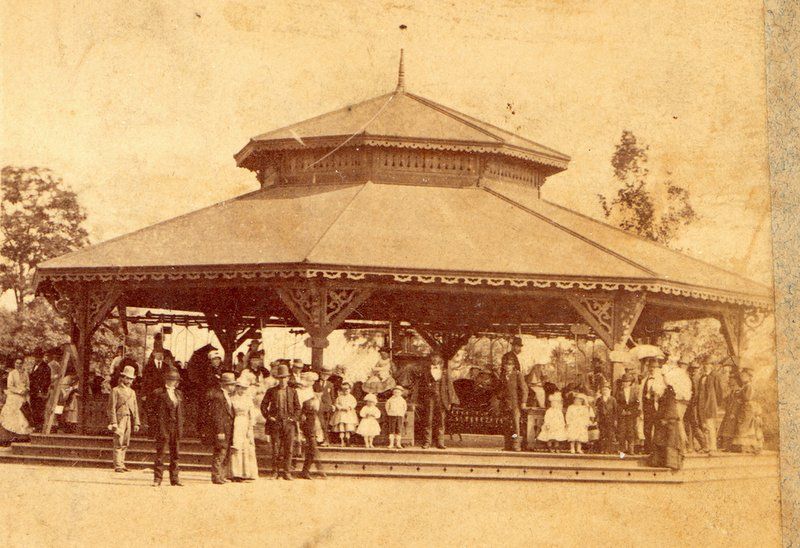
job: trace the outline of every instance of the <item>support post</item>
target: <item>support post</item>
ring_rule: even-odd
[[[71,327],[71,338],[76,350],[77,358],[76,366],[80,381],[80,389],[82,396],[79,400],[78,410],[79,432],[86,433],[87,411],[88,379],[92,350],[92,339],[95,332],[114,307],[122,295],[120,288],[115,286],[91,286],[80,284],[69,284],[57,288],[50,300],[56,309],[70,319]],[[54,382],[60,384],[62,378],[58,377]]]
[[[320,283],[311,283],[307,287],[299,288],[282,288],[277,290],[278,294],[283,302],[310,336],[305,344],[312,349],[312,366],[317,370],[323,367],[324,359],[324,350],[328,345],[327,337],[334,330],[363,303],[369,298],[371,290],[352,287],[330,287]]]
[[[717,318],[720,322],[720,329],[725,339],[729,354],[733,357],[739,357],[741,350],[741,341],[743,333],[744,314],[741,309],[737,308],[720,312]]]

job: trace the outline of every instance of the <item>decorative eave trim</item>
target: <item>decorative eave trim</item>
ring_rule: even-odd
[[[338,279],[360,281],[377,281],[390,279],[393,283],[406,283],[497,287],[576,290],[589,291],[643,291],[751,307],[763,310],[773,310],[772,298],[688,285],[660,280],[552,277],[542,276],[514,276],[501,274],[449,273],[371,269],[353,269],[310,265],[301,267],[294,266],[278,268],[252,266],[233,269],[228,267],[178,268],[85,269],[56,269],[40,271],[36,274],[37,286],[43,282],[146,282],[150,281],[253,280],[308,278]]]
[[[541,164],[555,169],[554,173],[567,169],[570,156],[557,157],[501,142],[495,143],[480,143],[465,141],[443,141],[383,136],[360,135],[348,141],[347,146],[378,146],[417,149],[422,150],[439,150],[475,153],[500,154]],[[303,144],[294,139],[252,140],[238,153],[234,157],[238,166],[252,169],[256,166],[250,166],[248,160],[255,152],[266,151],[297,150],[311,148],[338,147],[347,136],[303,137]]]

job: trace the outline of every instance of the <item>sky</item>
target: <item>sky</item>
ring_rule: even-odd
[[[87,214],[92,241],[100,241],[259,188],[254,174],[236,167],[233,156],[251,136],[390,91],[395,87],[399,48],[405,48],[407,89],[571,155],[570,169],[547,180],[543,197],[594,216],[601,216],[597,195],[612,189],[610,158],[623,129],[629,129],[650,146],[652,173],[688,187],[701,220],[677,242],[683,250],[771,285],[762,8],[761,2],[611,1],[544,0],[520,2],[333,2],[157,1],[7,1],[2,3],[2,64],[0,158],[3,164],[49,166],[77,192]]]

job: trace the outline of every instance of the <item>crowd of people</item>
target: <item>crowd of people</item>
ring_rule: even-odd
[[[170,456],[170,483],[181,485],[178,473],[179,449],[187,416],[193,415],[195,432],[213,448],[212,482],[219,484],[231,481],[254,481],[258,476],[256,440],[271,443],[273,476],[293,479],[293,455],[303,454],[301,478],[326,477],[319,460],[318,446],[362,444],[370,450],[379,440],[393,449],[402,449],[408,413],[414,413],[423,426],[421,446],[444,449],[448,414],[455,405],[463,405],[443,359],[435,352],[414,367],[396,368],[387,349],[382,349],[375,367],[363,382],[351,382],[342,367],[314,369],[299,359],[278,359],[267,365],[257,339],[227,364],[210,344],[197,350],[186,364],[176,361],[157,334],[152,352],[142,365],[120,349],[91,391],[108,399],[108,430],[113,434],[114,470],[126,472],[125,458],[131,435],[141,430],[156,440],[154,484],[161,485],[166,457]],[[559,386],[549,379],[546,368],[536,364],[524,375],[519,358],[523,342],[516,336],[501,361],[500,370],[487,385],[496,412],[503,416],[506,451],[530,450],[640,454],[652,455],[653,465],[680,468],[686,452],[759,451],[763,447],[760,406],[753,400],[752,370],[733,360],[721,364],[686,356],[673,358],[656,346],[641,345],[632,352],[610,351],[608,362],[595,358],[591,373]],[[43,426],[46,401],[56,389],[55,428],[66,433],[77,430],[78,377],[71,366],[57,384],[58,353],[38,353],[31,369],[20,357],[1,379],[5,388],[0,420],[4,439],[22,439]],[[534,435],[522,431],[522,420],[534,408],[540,412]],[[728,368],[727,390],[723,388],[723,369]]]
[[[503,356],[508,388],[507,407],[510,439],[519,435],[518,410],[544,407],[544,418],[535,440],[527,440],[529,448],[537,448],[537,442],[550,451],[567,450],[580,454],[588,444],[595,453],[651,454],[653,464],[678,469],[686,453],[697,452],[711,454],[721,451],[758,453],[763,447],[760,405],[753,398],[753,371],[732,358],[717,363],[685,355],[671,360],[668,353],[655,346],[641,345],[633,351],[612,351],[609,355],[611,370],[625,370],[612,383],[603,372],[608,367],[596,357],[593,370],[584,383],[573,381],[560,389],[535,367],[526,378],[528,393],[516,394],[520,381],[515,378],[513,359]],[[728,391],[723,389],[723,371],[727,367]],[[510,354],[519,353],[522,342],[517,340]],[[519,404],[527,397],[528,406]]]

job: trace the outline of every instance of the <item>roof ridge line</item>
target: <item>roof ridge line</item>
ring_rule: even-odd
[[[506,133],[530,143],[547,151],[566,158],[571,159],[569,155],[563,153],[555,149],[532,140],[519,134],[505,129],[501,127],[482,120],[476,117],[456,110],[452,108],[432,100],[406,91],[405,94],[421,100],[441,109],[452,115],[468,119],[463,121],[468,122],[472,124],[479,123],[492,128],[501,132]],[[479,128],[484,131],[488,131],[483,128]]]
[[[633,266],[655,278],[661,279],[661,275],[638,263],[586,237],[575,231],[570,229],[527,207],[497,191],[481,185],[479,188],[501,200],[505,201],[530,214],[575,237],[616,258]]]
[[[353,107],[367,103],[373,102],[391,95],[397,95],[398,91],[392,91],[375,97],[354,103],[347,104],[343,106],[330,111],[325,112],[297,122],[265,132],[250,139],[250,141],[257,141],[263,135],[288,130],[302,124],[310,122],[326,116],[341,112]]]
[[[542,199],[545,203],[577,215],[591,221],[645,242],[656,245],[672,253],[713,268],[717,269],[734,276],[749,283],[754,283],[768,290],[774,294],[774,289],[757,281],[751,279],[729,269],[699,258],[689,253],[685,253],[674,249],[662,243],[625,230],[580,212],[568,208],[560,204],[544,199]]]
[[[415,100],[456,120],[476,130],[497,140],[500,144],[504,144],[505,140],[484,128],[476,124],[471,120],[467,120],[462,113],[449,109],[445,106],[423,97],[409,92],[404,92],[404,94]]]
[[[129,232],[124,233],[109,239],[94,243],[42,262],[36,268],[37,272],[41,264],[45,263],[52,260],[66,258],[84,252],[101,247],[121,239],[138,234],[150,229],[161,226],[167,223],[180,220],[191,215],[209,210],[213,208],[223,206],[229,203],[266,191],[273,187],[262,188],[209,205],[196,210],[192,210],[174,217],[171,217]]]
[[[354,193],[354,194],[348,202],[340,211],[325,230],[323,232],[317,240],[304,255],[303,264],[307,263],[310,255],[312,255],[315,250],[323,239],[342,216],[349,208],[357,197],[371,181],[368,181],[362,184],[358,191]]]

